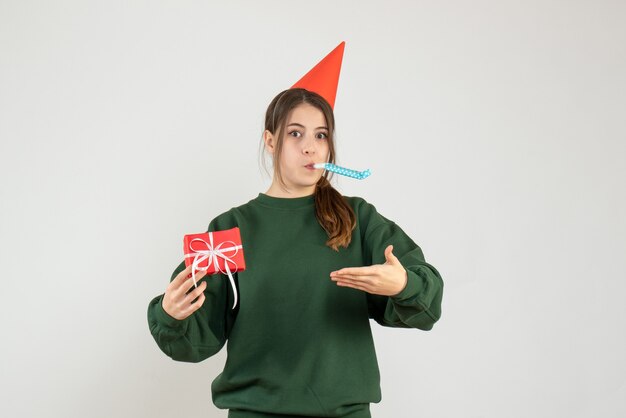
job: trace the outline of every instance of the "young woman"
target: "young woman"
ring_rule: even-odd
[[[208,230],[215,231],[239,226],[247,269],[234,274],[239,298],[236,308],[232,310],[234,294],[226,275],[218,274],[204,278],[196,290],[190,277],[191,270],[182,263],[175,270],[165,294],[154,298],[149,306],[148,317],[151,332],[162,351],[175,360],[199,362],[217,353],[227,341],[227,360],[223,371],[212,383],[213,401],[218,408],[228,409],[230,418],[287,417],[370,417],[369,403],[381,401],[380,378],[369,318],[385,326],[430,330],[440,317],[443,283],[438,271],[425,261],[421,250],[395,223],[378,213],[373,205],[358,197],[343,196],[329,184],[330,172],[311,168],[312,163],[335,162],[333,107],[321,96],[305,89],[291,88],[274,97],[266,112],[263,146],[273,157],[274,172],[271,187],[253,199],[218,216],[211,221]]]

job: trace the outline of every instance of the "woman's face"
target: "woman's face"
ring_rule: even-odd
[[[282,134],[282,150],[279,164],[284,182],[291,191],[302,192],[306,194],[313,194],[316,184],[323,174],[324,170],[309,168],[308,164],[328,162],[329,153],[329,132],[324,115],[320,109],[308,104],[300,104],[288,115],[285,128]],[[268,147],[273,154],[273,147]],[[270,141],[275,144],[273,137]]]

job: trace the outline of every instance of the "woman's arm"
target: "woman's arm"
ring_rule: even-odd
[[[163,352],[174,360],[189,362],[199,362],[219,352],[227,340],[235,320],[238,308],[231,309],[234,296],[228,285],[228,280],[220,273],[203,277],[205,285],[201,284],[197,287],[206,286],[202,295],[195,303],[201,303],[200,307],[191,314],[183,319],[176,319],[165,311],[163,307],[164,295],[157,296],[149,303],[147,315],[150,330],[157,344]],[[169,281],[173,282],[186,267],[183,261],[174,271]],[[215,219],[209,226],[208,231],[215,231]],[[232,275],[237,281],[237,272]],[[179,316],[177,311],[174,316]]]
[[[382,325],[392,327],[415,328],[429,331],[440,318],[443,289],[443,281],[438,271],[431,265],[425,261],[423,253],[419,246],[395,223],[379,214],[373,205],[364,202],[360,212],[364,235],[362,242],[365,257],[370,259],[372,265],[382,264],[386,263],[385,250],[389,244],[393,245],[393,253],[397,258],[406,271],[407,279],[406,286],[397,295],[389,296],[367,293],[367,299],[369,316]]]
[[[163,308],[162,304],[164,295],[156,296],[150,303],[148,309],[148,321],[150,330],[157,344],[163,352],[174,360],[189,362],[199,362],[217,353],[224,346],[230,330],[229,326],[234,320],[228,302],[227,288],[223,279],[219,274],[211,276],[205,276],[206,286],[204,293],[205,300],[200,308],[185,319],[179,320],[169,315]],[[186,267],[183,261],[175,270],[172,276],[172,281]]]

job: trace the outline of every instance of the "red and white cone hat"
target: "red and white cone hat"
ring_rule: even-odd
[[[322,96],[330,105],[332,109],[334,106],[339,78],[345,44],[345,41],[340,43],[337,47],[328,54],[298,81],[290,88],[302,88],[316,93]]]

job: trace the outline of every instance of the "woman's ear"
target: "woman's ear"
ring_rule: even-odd
[[[274,154],[275,146],[275,139],[271,132],[269,130],[265,130],[263,136],[265,146],[268,152],[273,155]]]

